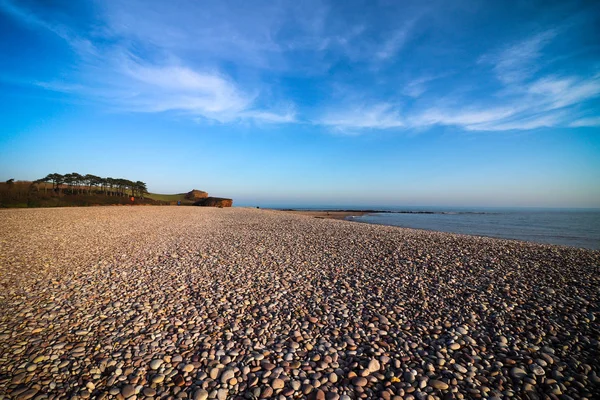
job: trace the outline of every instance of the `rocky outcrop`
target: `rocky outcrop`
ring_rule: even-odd
[[[208,193],[206,192],[194,189],[185,195],[185,199],[190,200],[198,200],[208,198]]]
[[[233,201],[232,199],[213,197],[207,197],[199,200],[194,203],[194,205],[198,206],[215,207],[223,208],[221,207],[232,207]]]

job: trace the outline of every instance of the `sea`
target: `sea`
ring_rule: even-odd
[[[387,207],[375,209],[382,212],[375,212],[360,216],[347,218],[359,222],[429,230],[525,241],[600,250],[600,209],[530,209],[484,208],[428,207]],[[364,210],[366,207],[335,207],[335,209],[352,210]],[[328,209],[328,207],[310,207],[314,209]]]

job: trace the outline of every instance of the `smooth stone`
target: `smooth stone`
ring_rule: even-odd
[[[214,380],[216,380],[220,372],[220,369],[218,368],[212,368],[209,373],[210,378]]]
[[[355,386],[359,387],[363,387],[367,385],[368,381],[365,377],[356,377],[352,379],[352,384]]]
[[[285,382],[281,379],[274,379],[271,384],[271,387],[276,390],[281,389],[285,386]]]
[[[536,364],[532,364],[530,367],[531,370],[535,375],[540,376],[545,375],[545,373],[544,369],[540,366]]]
[[[208,393],[206,390],[202,389],[199,389],[195,391],[193,395],[193,400],[205,400],[207,399],[209,394]]]
[[[172,378],[173,382],[176,386],[180,386],[180,387],[184,385],[185,384],[185,380],[180,374],[176,375]]]
[[[221,383],[226,383],[235,376],[235,372],[231,369],[225,369],[221,375],[220,379]]]
[[[510,371],[510,373],[509,373],[511,377],[519,379],[522,379],[527,376],[527,375],[526,371],[522,369],[517,367],[513,367]]]
[[[267,386],[261,391],[260,398],[264,399],[269,398],[273,395],[273,390],[271,387]]]
[[[459,372],[463,374],[467,373],[468,371],[465,367],[459,364],[454,364],[454,369]]]
[[[35,389],[30,389],[20,394],[15,398],[18,400],[27,400],[32,398],[39,392]]]
[[[435,389],[442,390],[446,390],[450,387],[445,382],[437,380],[430,380],[428,384],[429,384],[429,386]]]
[[[324,392],[323,391],[319,389],[319,390],[314,391],[308,396],[308,400],[326,400],[326,397]]]
[[[160,367],[163,363],[163,360],[159,359],[155,359],[150,362],[150,367],[152,370],[156,370],[160,368]]]
[[[404,381],[408,382],[409,383],[413,383],[415,380],[415,375],[413,375],[410,371],[406,371],[405,373],[404,371],[403,377]]]
[[[135,387],[129,383],[121,388],[121,394],[124,398],[128,398],[134,395],[135,393]]]
[[[367,368],[371,373],[379,371],[381,367],[379,361],[375,359],[373,359],[369,361],[368,368]]]

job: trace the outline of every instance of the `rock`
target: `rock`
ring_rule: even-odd
[[[522,379],[526,377],[527,375],[526,371],[522,369],[517,367],[513,367],[510,371],[510,376],[517,379]]]
[[[193,396],[193,400],[205,400],[207,399],[209,394],[208,393],[206,390],[202,389],[198,389],[194,392]]]
[[[532,364],[530,365],[530,369],[536,376],[540,376],[545,375],[545,373],[544,369],[540,366],[536,364]]]
[[[152,382],[156,384],[161,383],[164,381],[165,377],[165,375],[163,374],[157,374],[152,377]]]
[[[453,366],[455,370],[463,374],[466,374],[468,371],[465,367],[459,364],[454,364]]]
[[[260,398],[262,399],[266,399],[270,398],[273,394],[273,390],[271,387],[267,386],[263,388],[260,394]]]
[[[129,384],[127,384],[122,387],[120,392],[123,397],[127,399],[135,394],[135,388],[133,385]]]
[[[375,359],[371,359],[368,365],[368,368],[367,368],[371,373],[379,371],[381,367],[379,361]]]
[[[319,389],[314,391],[308,396],[307,400],[326,400],[326,398],[325,393],[321,390]]]
[[[435,389],[442,390],[446,390],[450,387],[445,382],[438,380],[429,380],[428,385],[433,388]]]
[[[283,380],[281,379],[274,379],[271,384],[271,387],[275,390],[281,389],[283,388],[285,384]]]
[[[158,370],[163,363],[163,360],[161,359],[155,359],[151,361],[149,365],[152,370]]]
[[[235,374],[234,370],[230,369],[225,369],[221,375],[220,379],[222,383],[226,383],[235,376]]]
[[[366,378],[364,377],[356,377],[352,379],[352,383],[353,385],[358,387],[362,387],[366,386],[368,382]]]
[[[334,372],[333,372],[328,375],[328,381],[335,384],[338,380],[338,377],[336,373]]]
[[[226,400],[228,397],[228,390],[223,388],[221,389],[219,389],[217,393],[217,399],[220,400]]]
[[[232,199],[213,197],[206,197],[208,198],[201,199],[195,202],[194,205],[196,206],[213,207],[217,207],[221,208],[226,207],[232,207],[233,201]]]
[[[17,400],[27,400],[32,398],[37,395],[38,391],[35,389],[31,389],[27,390],[17,396],[16,397]]]
[[[47,357],[43,355],[41,355],[36,357],[35,357],[32,362],[35,363],[39,363],[44,361],[47,360]]]
[[[213,368],[209,370],[209,376],[212,380],[216,380],[218,377],[221,371],[219,368]]]
[[[177,374],[172,378],[173,382],[176,386],[184,386],[185,382],[185,380],[181,375]]]
[[[193,190],[185,194],[185,199],[190,200],[194,200],[194,201],[207,198],[209,193],[194,189]]]
[[[408,382],[409,383],[413,383],[415,380],[415,375],[410,371],[406,371],[405,373],[404,371],[403,377],[404,381]]]

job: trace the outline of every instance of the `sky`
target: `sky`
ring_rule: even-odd
[[[236,205],[283,206],[415,206],[600,207],[600,3],[592,1],[320,1],[270,1],[41,0],[0,0],[0,179],[34,180],[53,172],[90,174],[144,181],[154,193],[181,193],[196,188],[217,196],[233,198]]]

